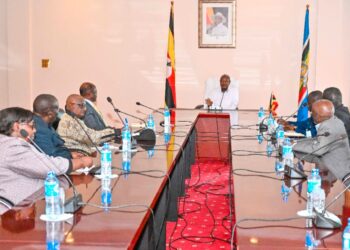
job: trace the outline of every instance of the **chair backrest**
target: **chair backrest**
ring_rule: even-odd
[[[222,76],[213,76],[215,77],[210,77],[206,80],[205,85],[205,98],[206,100],[209,96],[212,90],[218,87],[220,87],[220,77]],[[232,76],[230,76],[231,84],[230,82],[229,88],[234,90],[236,93],[237,99],[238,101],[239,95],[239,81]]]
[[[0,197],[0,204],[8,208],[9,209],[11,209],[14,205],[11,201],[1,196]]]

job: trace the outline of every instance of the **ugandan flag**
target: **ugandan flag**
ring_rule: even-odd
[[[173,2],[171,2],[170,18],[169,25],[168,43],[167,56],[167,71],[165,89],[165,106],[169,108],[176,108],[176,99],[175,78],[175,52],[174,47],[175,49],[174,42],[174,21],[173,6]]]
[[[279,104],[278,103],[276,98],[273,92],[272,91],[270,98],[269,106],[268,108],[269,112],[273,114],[273,116],[276,116],[277,115],[276,110],[277,109]]]
[[[308,88],[307,84],[308,84],[309,62],[310,52],[309,54],[310,49],[310,45],[309,22],[309,5],[307,5],[306,8],[305,21],[304,25],[303,48],[300,78],[299,85],[298,106],[297,123],[297,127],[299,127],[301,123],[302,122],[308,118],[308,109],[307,105],[308,97]]]

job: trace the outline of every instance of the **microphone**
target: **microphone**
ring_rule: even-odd
[[[82,201],[82,196],[77,190],[75,186],[69,177],[66,173],[63,173],[64,178],[65,177],[72,187],[73,191],[73,197],[65,201],[64,208],[65,212],[70,213],[74,213],[78,210],[79,210],[81,206],[80,204]],[[26,130],[22,129],[20,131],[21,136],[29,140],[35,147],[39,152],[43,154],[46,159],[54,166],[55,166],[57,170],[57,167],[53,161],[46,154],[29,136],[28,132]],[[52,170],[51,165],[50,165],[45,162],[44,162],[42,158],[36,157],[38,158],[47,166],[49,170]]]
[[[125,125],[125,123],[121,117],[119,113],[115,107],[111,98],[112,97],[107,97],[107,101],[112,105],[113,109],[122,123],[123,125],[124,127]]]
[[[298,115],[294,115],[298,112],[299,108],[295,110],[291,115],[285,116],[279,116],[279,118],[285,118],[285,121],[289,120],[291,118],[296,118],[297,116]],[[302,103],[301,106],[302,108],[307,106],[309,104],[306,102]]]
[[[145,105],[139,102],[136,102],[136,105],[141,106],[142,106],[151,110],[158,113],[163,114],[163,113],[158,110]]]
[[[140,118],[130,114],[122,111],[118,109],[116,109],[114,110],[118,113],[121,113],[128,116],[136,119],[142,121],[145,125],[146,126],[147,126],[146,121]]]
[[[350,185],[349,183],[342,191],[329,202],[327,206],[325,206],[324,210],[320,212],[315,209],[314,210],[316,216],[313,221],[315,226],[318,228],[332,229],[341,228],[342,226],[341,220],[334,214],[327,211],[327,207],[328,208],[336,201],[337,201],[344,192],[349,189]],[[342,182],[344,183],[349,177]]]

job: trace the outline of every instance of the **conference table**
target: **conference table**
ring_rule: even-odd
[[[55,232],[58,236],[62,249],[166,249],[166,221],[177,221],[177,202],[179,197],[185,195],[185,179],[190,177],[190,169],[192,164],[207,158],[223,160],[231,164],[233,169],[232,180],[232,222],[231,229],[235,228],[233,246],[239,249],[305,249],[305,235],[312,234],[320,249],[341,249],[341,229],[331,230],[320,229],[310,226],[310,221],[297,216],[297,212],[306,208],[306,180],[290,180],[275,172],[275,157],[267,157],[265,153],[266,143],[258,144],[256,137],[257,111],[241,110],[228,113],[202,110],[178,109],[175,113],[175,119],[172,135],[168,144],[164,141],[163,128],[159,125],[163,118],[161,114],[154,113],[157,133],[156,142],[153,153],[143,144],[132,156],[130,173],[122,170],[122,155],[116,150],[113,155],[113,172],[119,176],[111,180],[112,194],[112,203],[110,208],[101,209],[101,181],[92,175],[87,174],[73,174],[72,179],[78,192],[82,195],[85,205],[75,213],[72,219],[59,225]],[[42,187],[16,207],[1,215],[0,240],[0,249],[45,249],[46,245],[47,230],[52,230],[48,224],[40,219],[45,210]],[[326,205],[344,188],[341,182],[334,179],[329,172],[324,171],[323,184],[326,189]],[[344,225],[349,212],[342,196],[328,209],[341,217]],[[73,190],[63,178],[61,185],[65,187],[65,197],[69,198],[73,196]],[[306,172],[312,168],[314,164],[305,164]],[[234,222],[239,222],[234,228]]]

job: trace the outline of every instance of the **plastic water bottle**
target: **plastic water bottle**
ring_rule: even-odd
[[[350,218],[348,218],[348,223],[343,232],[342,237],[342,249],[345,250],[350,250]]]
[[[286,165],[292,168],[293,168],[293,163],[294,157],[292,149],[292,146],[289,138],[285,138],[284,143],[283,141],[282,152],[283,163],[284,167]]]
[[[148,128],[154,130],[152,131],[156,131],[154,119],[152,114],[151,114],[148,116],[147,125]]]
[[[272,113],[269,114],[268,123],[268,129],[269,135],[272,135],[275,131],[275,121],[273,117]]]
[[[268,157],[270,157],[272,155],[273,149],[273,148],[271,140],[267,142],[266,151]]]
[[[170,116],[170,112],[168,108],[166,107],[164,110],[164,139],[165,143],[168,143],[170,141],[171,133]]]
[[[313,234],[311,230],[307,230],[306,232],[305,241],[305,248],[306,246],[308,250],[309,250],[313,249],[314,245],[314,238]]]
[[[110,149],[110,147],[108,143],[104,143],[101,152],[101,176],[105,178],[109,178],[111,177],[112,159],[112,153]]]
[[[284,141],[285,133],[284,129],[282,125],[278,125],[277,129],[276,130],[277,147],[282,146]]]
[[[325,207],[325,191],[319,186],[317,184],[312,192],[312,199],[313,207],[319,212],[323,212]]]
[[[155,152],[154,148],[149,149],[147,150],[148,158],[152,158],[153,157]]]
[[[131,151],[131,133],[128,125],[128,121],[129,120],[125,119],[125,125],[122,130],[122,150],[125,151]]]
[[[130,171],[131,161],[131,133],[129,128],[127,119],[125,119],[125,125],[122,131],[122,141],[123,145],[122,150],[122,166],[123,170],[128,172]]]
[[[275,171],[278,172],[282,172],[284,171],[284,167],[283,160],[282,161],[281,157],[277,157],[275,163]]]
[[[63,239],[64,235],[64,221],[47,221],[46,224],[46,249],[49,250],[59,250],[60,248],[60,243]]]
[[[283,181],[282,183],[281,190],[281,194],[283,202],[288,202],[289,195],[291,191],[291,187],[290,189],[288,186],[287,187]]]
[[[164,134],[169,134],[171,133],[170,128],[170,112],[168,108],[166,107],[164,110]]]
[[[46,215],[47,215],[49,219],[55,219],[62,214],[62,208],[60,198],[59,188],[59,184],[58,180],[55,175],[53,171],[49,171],[47,177],[45,181],[45,191],[46,211]]]
[[[263,136],[261,132],[260,131],[260,124],[263,122],[265,115],[263,107],[260,107],[260,108],[258,112],[258,132],[257,139],[259,144],[261,144],[263,141]]]
[[[265,116],[264,110],[263,107],[260,107],[258,113],[258,124],[260,124],[263,120]]]
[[[313,192],[315,188],[316,190],[316,186],[321,187],[321,178],[319,175],[319,171],[317,168],[313,168],[311,174],[308,178],[307,181],[307,211],[309,215],[312,215],[313,213],[313,205],[314,207],[313,200]]]
[[[108,206],[110,205],[112,201],[111,188],[111,179],[109,178],[105,178],[101,179],[101,203],[105,208],[105,210],[108,210]]]
[[[312,136],[312,135],[311,131],[307,129],[306,132],[306,138],[311,138]]]

